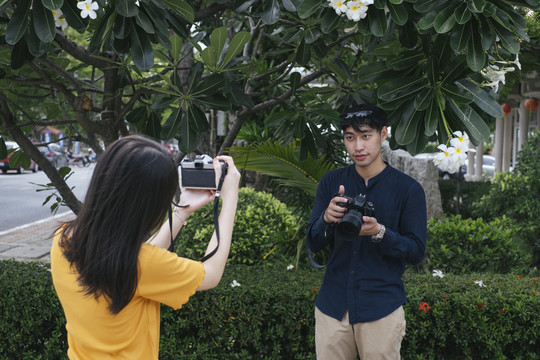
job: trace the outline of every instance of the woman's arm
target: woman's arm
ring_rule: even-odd
[[[227,174],[225,177],[220,196],[221,196],[222,206],[218,219],[220,240],[219,247],[216,253],[210,258],[203,263],[205,268],[205,276],[201,285],[197,290],[198,291],[210,289],[215,287],[220,283],[229,254],[236,211],[238,198],[238,191],[240,178],[240,174],[236,168],[231,157],[225,156],[218,156],[217,159],[225,161],[228,165]],[[206,255],[216,248],[217,242],[215,231],[207,247]],[[220,165],[214,160],[214,166],[216,170],[216,179],[219,179],[218,172],[221,173]]]

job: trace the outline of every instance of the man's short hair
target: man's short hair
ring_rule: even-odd
[[[352,106],[343,113],[340,118],[340,126],[343,132],[345,130],[351,125],[355,131],[360,131],[360,125],[366,125],[380,132],[384,126],[387,126],[387,119],[386,115],[382,109],[372,104],[367,103],[363,104]]]

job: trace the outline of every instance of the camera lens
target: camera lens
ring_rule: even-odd
[[[363,222],[362,219],[362,215],[359,211],[351,210],[345,214],[341,220],[337,225],[338,230],[346,234],[353,235],[357,235],[360,231]]]

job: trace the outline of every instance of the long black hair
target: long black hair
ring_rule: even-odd
[[[164,220],[178,185],[178,172],[172,157],[162,145],[150,139],[140,136],[134,135],[117,140],[109,146],[97,162],[83,205],[76,219],[68,223],[63,230],[60,245],[66,258],[77,271],[79,284],[84,288],[87,295],[104,296],[109,303],[109,310],[114,314],[120,312],[131,300],[136,290],[138,277],[138,255],[142,244],[149,236]]]

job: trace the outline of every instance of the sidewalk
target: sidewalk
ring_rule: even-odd
[[[0,260],[14,259],[22,261],[33,261],[50,262],[49,254],[52,242],[52,235],[55,229],[63,222],[73,219],[75,215],[71,212],[67,212],[56,216],[42,220],[15,228],[0,232]]]

